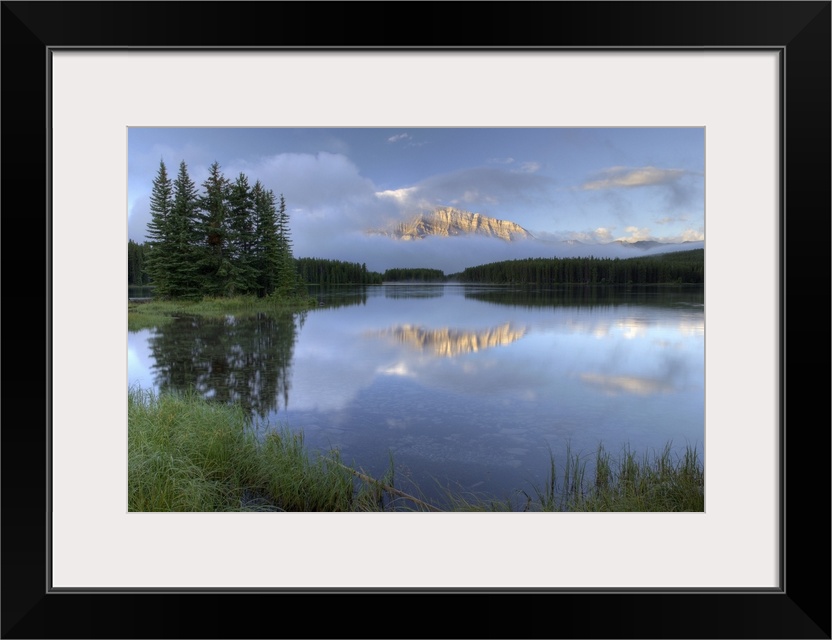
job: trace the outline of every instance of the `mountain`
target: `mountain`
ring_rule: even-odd
[[[500,220],[451,207],[438,207],[432,211],[420,213],[407,220],[383,229],[371,230],[367,232],[376,235],[383,235],[403,240],[419,240],[431,236],[458,236],[475,235],[502,239],[507,242],[534,237],[529,231],[510,221]]]

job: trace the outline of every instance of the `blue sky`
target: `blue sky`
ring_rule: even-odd
[[[191,177],[200,188],[214,160],[231,180],[242,173],[285,197],[296,257],[319,257],[366,263],[369,269],[379,271],[394,267],[433,267],[451,273],[476,264],[523,257],[632,256],[634,250],[606,244],[614,240],[704,241],[704,128],[130,128],[128,136],[128,230],[130,240],[143,242],[149,218],[149,194],[161,159],[173,176],[184,159]],[[364,233],[438,205],[455,207],[519,224],[531,232],[536,239],[514,243],[478,238],[430,238],[422,241],[404,242]]]

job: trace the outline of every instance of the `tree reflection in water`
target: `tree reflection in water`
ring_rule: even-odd
[[[156,328],[148,342],[153,358],[153,370],[155,382],[160,391],[190,392],[195,391],[204,397],[224,403],[238,403],[249,418],[262,420],[279,408],[282,400],[283,407],[288,407],[291,375],[290,371],[297,335],[305,320],[306,313],[258,313],[249,317],[206,318],[191,316],[177,318],[174,322]]]

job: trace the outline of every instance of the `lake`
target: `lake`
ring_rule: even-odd
[[[378,286],[311,289],[321,305],[304,313],[221,319],[178,318],[171,325],[128,333],[128,385],[157,390],[196,388],[203,396],[242,404],[260,430],[283,424],[302,433],[311,449],[339,448],[343,462],[378,478],[395,461],[396,486],[406,490],[416,485],[425,497],[438,500],[444,487],[521,503],[523,494],[544,483],[553,458],[560,469],[568,450],[585,457],[590,467],[599,444],[615,456],[625,447],[640,454],[658,453],[670,442],[675,453],[694,446],[704,460],[704,289],[696,286],[523,288],[454,284],[390,284]]]

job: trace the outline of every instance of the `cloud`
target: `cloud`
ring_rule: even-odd
[[[365,176],[348,156],[335,152],[280,153],[249,160],[230,160],[220,166],[224,175],[231,180],[243,172],[252,184],[258,180],[286,201],[295,256],[316,257],[363,263],[373,272],[395,267],[428,267],[452,273],[470,266],[496,261],[522,258],[632,255],[632,248],[616,246],[605,247],[625,229],[623,237],[631,241],[649,237],[649,229],[640,223],[629,228],[623,223],[597,222],[595,227],[578,232],[540,233],[537,225],[526,222],[523,217],[538,206],[551,213],[557,204],[554,179],[535,173],[536,163],[498,163],[434,175],[418,182],[385,191]],[[524,225],[540,239],[513,243],[483,238],[433,238],[411,243],[366,234],[366,230],[382,228],[405,217],[440,205],[456,207]],[[149,215],[149,183],[143,193],[137,189],[129,201],[129,237],[139,243],[145,240]],[[169,170],[177,168],[180,158],[187,160],[189,172],[199,189],[208,172],[205,153],[193,156],[169,151],[171,161],[166,160]],[[596,198],[607,200],[618,198],[633,206],[620,190],[590,192]],[[703,229],[688,228],[677,240],[704,240]],[[154,161],[158,168],[158,148],[142,159],[151,175]]]
[[[686,229],[688,230],[683,231],[680,237],[680,241],[687,242],[704,241],[705,237],[703,232],[700,230]]]
[[[393,204],[400,213],[405,214],[432,207],[435,203],[427,199],[420,191],[418,187],[409,187],[400,189],[380,191],[375,194],[378,198],[384,200]]]
[[[655,379],[629,375],[611,376],[603,374],[589,373],[584,373],[579,376],[583,381],[602,390],[607,395],[631,394],[644,396],[670,392],[674,390],[674,386],[664,379]]]
[[[538,239],[548,242],[552,242],[563,243],[567,245],[585,245],[604,244],[614,241],[613,228],[600,227],[594,230],[582,231],[572,231],[555,233],[547,232],[538,232],[535,234]]]
[[[262,157],[254,161],[232,161],[220,167],[224,176],[232,180],[242,172],[247,176],[252,186],[257,180],[277,195],[283,195],[293,221],[306,228],[322,235],[333,235],[351,230],[377,226],[381,222],[397,215],[399,210],[389,199],[376,197],[377,189],[372,181],[362,176],[353,162],[343,154],[322,152],[318,153],[286,153]],[[146,194],[137,194],[129,213],[129,237],[138,242],[144,241],[149,220],[149,187]],[[189,173],[201,193],[201,183],[204,179],[202,167],[193,167],[188,163]]]
[[[407,203],[415,208],[440,205],[452,205],[457,206],[502,219],[510,218],[513,214],[512,209],[516,210],[525,203],[545,195],[553,183],[549,178],[525,172],[508,171],[495,167],[478,167],[432,176],[414,185],[407,190]]]
[[[678,216],[665,216],[654,221],[661,225],[670,224],[678,222],[687,222],[689,216],[683,215]]]
[[[500,202],[496,197],[483,193],[478,189],[470,189],[462,193],[460,197],[450,200],[451,205],[466,207],[472,205],[480,205],[484,204],[495,205]]]
[[[625,233],[616,237],[613,229],[599,228],[592,232],[570,234],[570,238],[587,244],[616,242],[631,243],[643,241],[653,241],[665,243],[699,242],[704,240],[704,233],[700,230],[688,229],[672,236],[658,236],[653,234],[650,228],[644,227],[629,226],[624,229]]]
[[[593,235],[593,239],[598,242],[608,242],[612,240],[612,233],[610,229],[599,227],[594,231]]]
[[[321,152],[317,153],[285,153],[266,157],[255,163],[226,167],[226,175],[234,176],[241,172],[247,174],[251,183],[258,178],[268,188],[285,195],[288,205],[305,209],[315,209],[328,206],[333,202],[349,202],[372,199],[376,190],[372,182],[362,176],[353,162],[345,155],[336,153]]]
[[[141,243],[146,236],[147,226],[151,219],[150,210],[150,196],[143,194],[137,198],[128,211],[128,238]]]
[[[661,185],[668,185],[676,182],[686,175],[685,170],[671,169],[663,169],[650,166],[641,168],[613,167],[604,170],[597,179],[585,183],[580,187],[584,190],[596,190],[626,188]]]
[[[663,225],[680,222],[687,223],[688,214],[695,215],[697,210],[703,207],[704,183],[701,173],[679,169],[662,169],[651,166],[637,168],[616,166],[606,169],[592,179],[574,188],[575,190],[594,197],[594,205],[605,206],[608,212],[617,216],[621,222],[632,220],[634,215],[649,215]],[[675,213],[685,210],[687,214]]]
[[[398,134],[390,137],[386,140],[390,143],[395,143],[404,140],[410,139],[412,137],[406,133],[401,133],[403,134]]]
[[[700,230],[688,229],[675,235],[656,236],[652,234],[649,228],[628,226],[623,235],[615,234],[615,227],[599,227],[594,230],[562,232],[558,233],[540,232],[535,234],[537,240],[544,242],[553,248],[557,257],[584,257],[590,255],[597,257],[633,257],[632,250],[626,247],[621,253],[621,243],[628,244],[640,241],[653,241],[670,245],[685,242],[704,242],[704,233]],[[675,250],[669,247],[657,247],[659,251]],[[691,247],[677,247],[682,250]]]
[[[524,162],[519,167],[518,171],[526,173],[534,173],[540,170],[542,165],[537,162]]]
[[[623,242],[636,242],[657,239],[652,236],[649,228],[639,228],[634,226],[630,226],[625,229],[625,232],[629,235],[622,236],[616,239]]]
[[[380,191],[372,181],[362,176],[357,166],[347,157],[341,154],[326,153],[304,154],[291,153],[272,156],[263,159],[255,165],[240,168],[252,181],[257,178],[277,194],[283,193],[290,213],[290,222],[296,249],[313,248],[317,245],[350,242],[349,234],[353,232],[363,233],[366,229],[377,228],[401,217],[401,211],[410,198],[408,189]],[[297,256],[329,257],[320,253],[295,252]]]
[[[532,202],[548,201],[548,193],[552,184],[551,179],[530,173],[517,171],[509,171],[494,167],[479,167],[432,176],[413,185],[396,189],[375,192],[377,199],[385,204],[388,217],[397,215],[401,218],[425,211],[438,206],[452,206],[501,219],[509,219],[522,224],[514,215]]]

